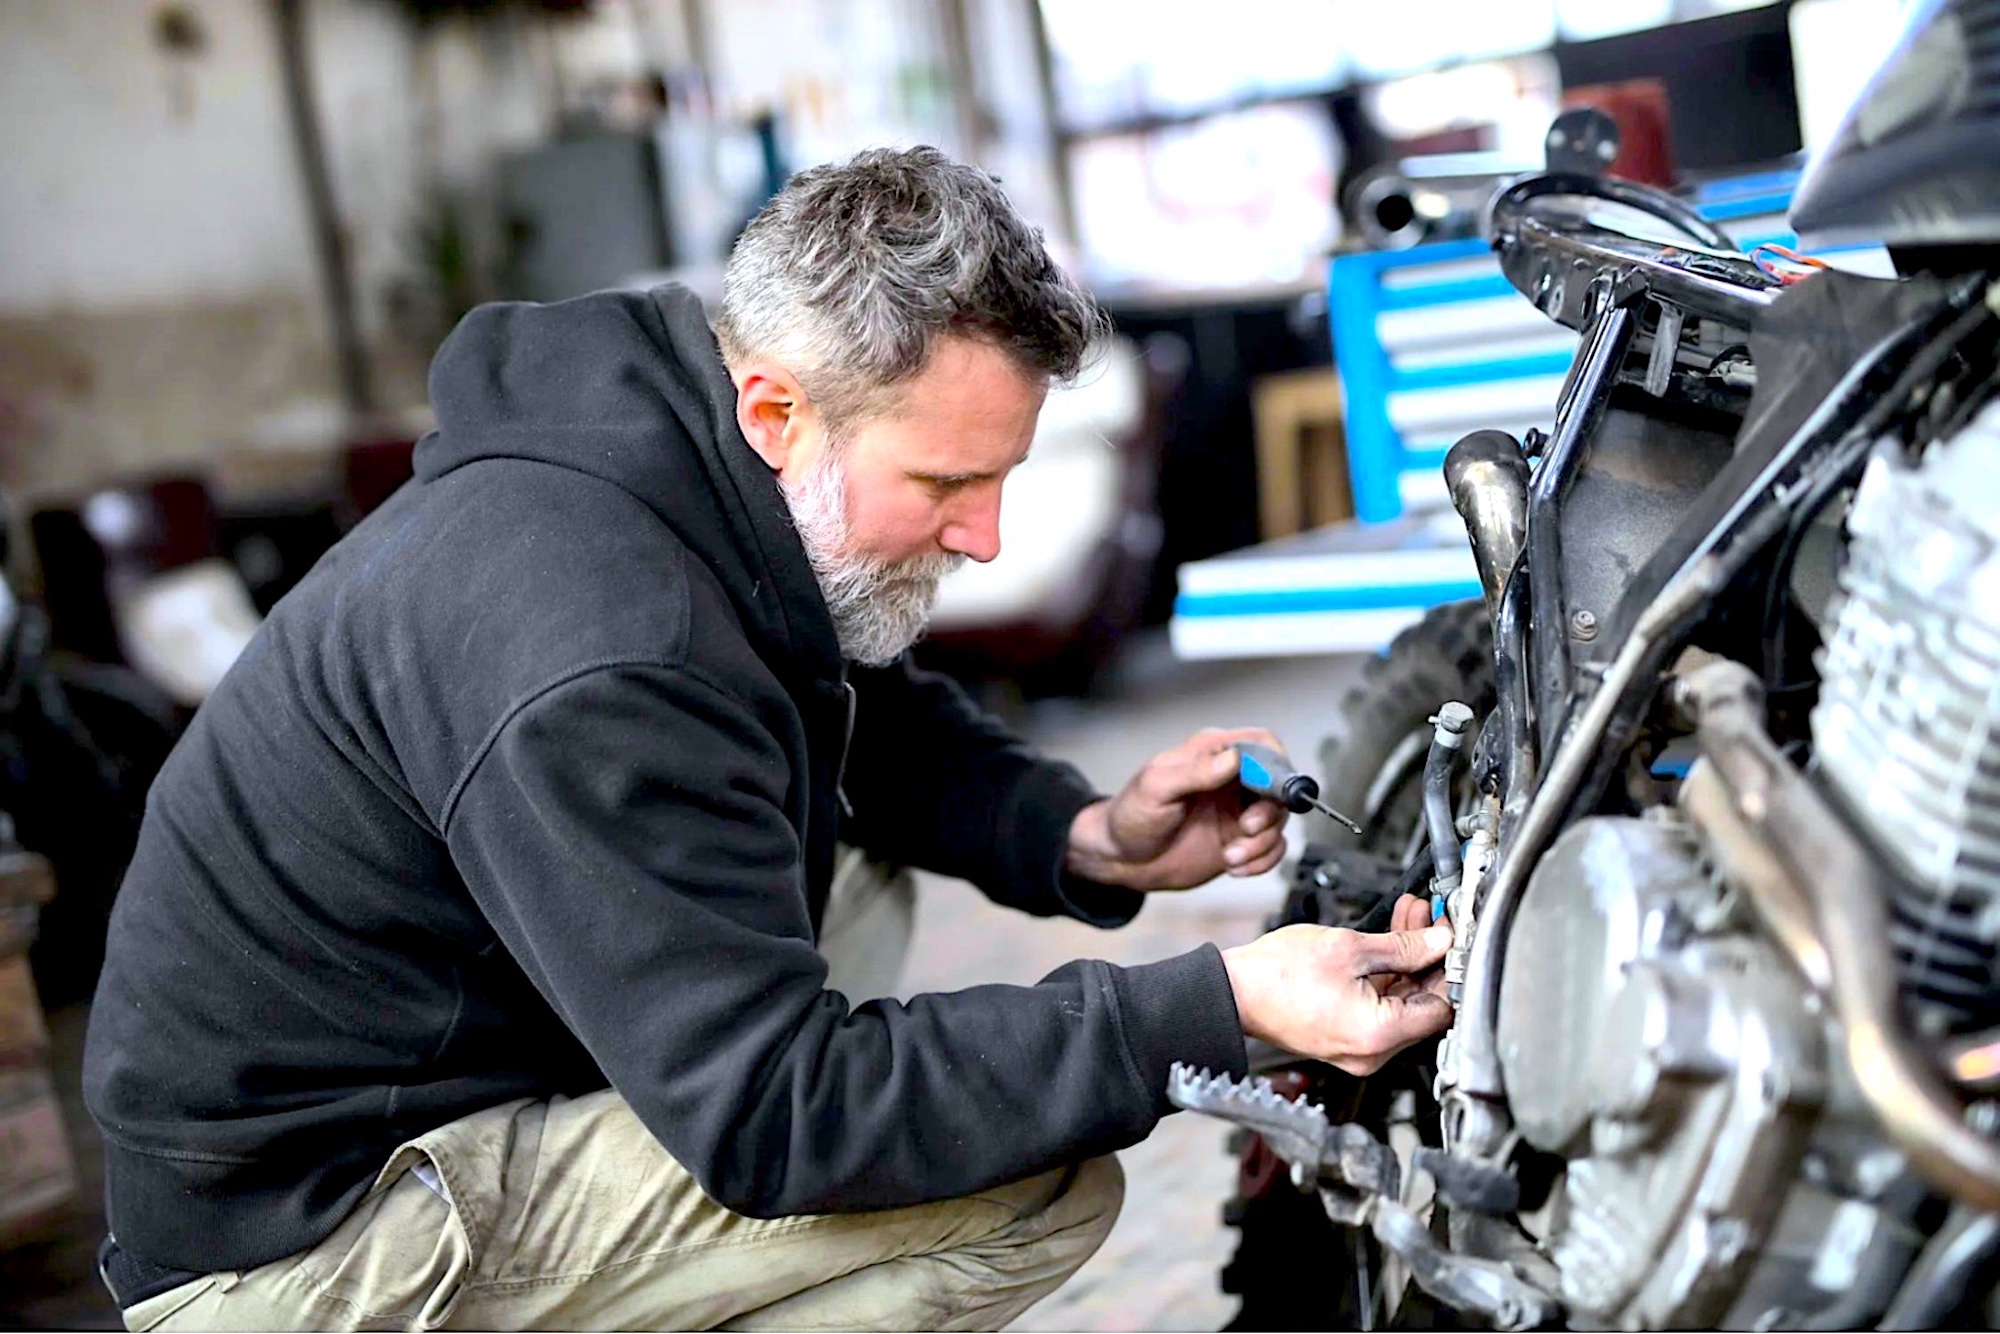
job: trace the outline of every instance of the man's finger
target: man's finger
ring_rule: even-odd
[[[1420,974],[1379,974],[1366,979],[1385,995],[1405,997],[1424,992],[1448,998],[1448,989],[1443,969],[1437,967]]]
[[[1430,924],[1431,913],[1429,900],[1415,895],[1402,895],[1392,909],[1391,931],[1398,932],[1421,930]]]
[[[1442,1032],[1451,1025],[1455,1012],[1445,998],[1427,991],[1419,991],[1409,996],[1384,996],[1381,1001],[1380,1021],[1375,1033],[1377,1053],[1391,1055],[1416,1042]]]
[[[1452,929],[1446,922],[1440,922],[1421,930],[1375,934],[1357,933],[1352,941],[1358,977],[1378,973],[1419,973],[1439,963],[1452,945]]]
[[[1230,868],[1230,874],[1239,877],[1247,877],[1262,874],[1276,868],[1283,859],[1286,849],[1283,839],[1277,839],[1272,846],[1241,865]]]
[[[1282,749],[1274,735],[1264,728],[1204,729],[1180,746],[1156,756],[1141,773],[1141,788],[1150,799],[1162,802],[1176,801],[1198,793],[1219,790],[1237,781],[1239,758],[1234,746],[1241,742],[1252,742]]]
[[[1283,806],[1272,800],[1264,799],[1252,803],[1239,818],[1238,825],[1243,834],[1255,835],[1282,825],[1288,814]]]

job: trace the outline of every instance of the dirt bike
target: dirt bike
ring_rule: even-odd
[[[1400,895],[1427,895],[1456,936],[1444,966],[1457,1017],[1451,1030],[1362,1080],[1276,1051],[1253,1051],[1250,1080],[1176,1068],[1169,1096],[1242,1127],[1241,1182],[1228,1216],[1244,1233],[1224,1285],[1245,1297],[1237,1327],[1924,1328],[1993,1322],[2000,1271],[2000,286],[2000,3],[1925,4],[1829,153],[1807,170],[1791,214],[1801,235],[1884,240],[1901,276],[1889,279],[1754,260],[1678,196],[1606,177],[1556,171],[1511,182],[1491,201],[1487,233],[1514,288],[1582,339],[1548,435],[1475,431],[1443,465],[1479,569],[1484,600],[1438,608],[1372,665],[1323,761],[1329,803],[1363,817],[1361,840],[1318,830],[1279,919],[1381,930]]]

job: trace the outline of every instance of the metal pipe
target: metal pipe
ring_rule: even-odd
[[[1520,823],[1533,800],[1539,762],[1533,692],[1527,675],[1526,626],[1533,574],[1524,566],[1518,566],[1504,588],[1494,627],[1496,706],[1494,717],[1503,737],[1503,802],[1498,844],[1502,857],[1514,843]]]
[[[1889,945],[1886,878],[1875,859],[1825,800],[1786,759],[1764,728],[1762,683],[1740,663],[1722,661],[1703,668],[1677,683],[1673,701],[1694,722],[1701,749],[1730,795],[1735,810],[1773,851],[1800,899],[1809,904],[1830,975],[1829,997],[1842,1029],[1845,1052],[1860,1094],[1919,1173],[1941,1192],[1987,1211],[2000,1210],[2000,1145],[1965,1125],[1963,1104],[1903,1028],[1898,995],[1898,970]],[[1765,880],[1746,874],[1741,885],[1752,896],[1766,890]]]
[[[1505,586],[1518,561],[1527,529],[1529,468],[1518,441],[1507,432],[1491,429],[1476,431],[1460,439],[1447,454],[1442,468],[1452,502],[1466,525],[1490,615],[1497,620]]]
[[[1520,175],[1538,170],[1540,165],[1496,153],[1461,153],[1412,158],[1389,162],[1360,175],[1345,192],[1346,212],[1369,246],[1380,249],[1403,249],[1425,241],[1476,234],[1495,191]]]
[[[1883,1330],[1931,1330],[1943,1327],[1945,1321],[1974,1293],[1976,1280],[1993,1266],[2000,1251],[2000,1217],[1959,1206],[1938,1233],[1934,1235],[1904,1282],[1904,1286],[1877,1327]]]
[[[1847,1331],[1872,1329],[1894,1300],[1923,1244],[1923,1236],[1884,1212],[1880,1216],[1874,1237],[1857,1264],[1846,1291],[1832,1303],[1804,1319],[1798,1327],[1810,1331]]]
[[[358,320],[347,245],[333,188],[317,105],[303,0],[277,0],[273,8],[288,115],[306,196],[308,219],[325,300],[343,405],[351,413],[369,413],[375,406],[370,368]]]
[[[1589,438],[1600,420],[1637,324],[1631,308],[1615,307],[1604,312],[1593,325],[1573,365],[1556,429],[1529,485],[1525,530],[1527,566],[1534,572],[1529,640],[1537,687],[1541,750],[1552,751],[1561,711],[1555,705],[1570,689],[1571,675],[1563,592],[1560,524],[1562,504],[1582,460]]]

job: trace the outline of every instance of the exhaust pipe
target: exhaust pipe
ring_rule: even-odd
[[[1699,669],[1675,683],[1674,704],[1694,724],[1703,756],[1683,786],[1683,804],[1708,833],[1726,876],[1746,893],[1810,982],[1828,996],[1839,1019],[1858,1091],[1917,1170],[1941,1192],[1988,1212],[2000,1210],[2000,1146],[1966,1125],[1962,1101],[1904,1028],[1898,997],[1897,969],[1889,949],[1883,873],[1873,857],[1764,730],[1763,684],[1746,667],[1724,660]]]
[[[1544,164],[1492,152],[1428,154],[1384,163],[1358,176],[1345,191],[1346,214],[1365,241],[1378,250],[1401,250],[1426,242],[1478,235],[1489,203],[1497,191],[1522,175],[1541,172]]]
[[[1503,592],[1524,544],[1527,524],[1529,468],[1518,441],[1506,432],[1486,428],[1463,437],[1448,452],[1442,468],[1451,500],[1467,527],[1490,617],[1497,619]]]

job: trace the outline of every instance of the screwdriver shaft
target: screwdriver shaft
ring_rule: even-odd
[[[1363,827],[1357,822],[1348,816],[1334,809],[1325,803],[1315,798],[1309,798],[1312,805],[1316,810],[1349,828],[1354,833],[1359,835],[1364,832]]]

